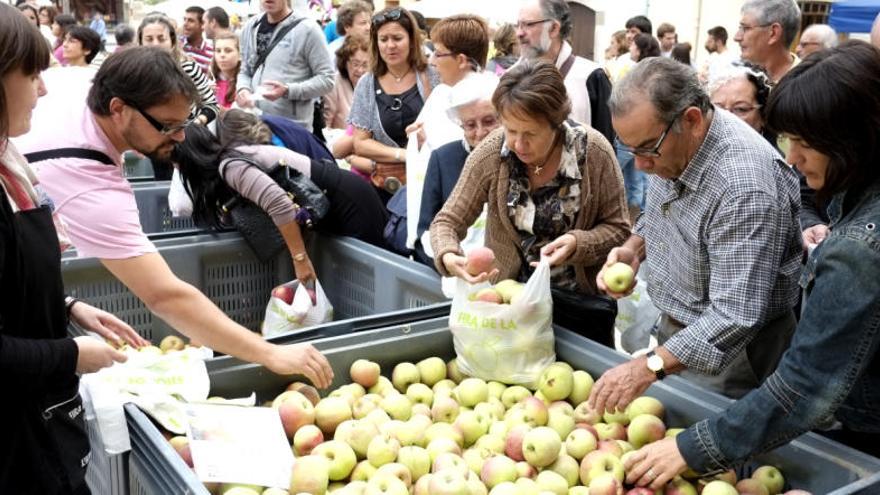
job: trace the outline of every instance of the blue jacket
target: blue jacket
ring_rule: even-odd
[[[456,185],[469,153],[463,140],[448,143],[438,148],[431,153],[426,173],[417,228],[418,239],[428,229],[435,216],[440,210]]]
[[[310,132],[295,121],[287,118],[263,113],[261,118],[265,124],[269,127],[273,134],[279,138],[284,147],[317,160],[326,159],[331,161],[335,161],[334,157],[327,147]]]
[[[801,283],[806,295],[803,314],[789,348],[783,356],[776,370],[759,389],[753,391],[716,416],[699,422],[677,436],[677,445],[688,466],[702,473],[725,469],[741,462],[755,454],[777,447],[812,429],[828,426],[834,418],[848,429],[857,432],[880,433],[880,296],[880,180],[861,194],[847,202],[847,210],[843,210],[845,193],[838,195],[829,203],[828,211],[831,222],[831,234],[813,251],[801,276]]]

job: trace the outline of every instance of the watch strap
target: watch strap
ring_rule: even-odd
[[[658,380],[664,379],[668,375],[665,371],[662,366],[658,370],[654,370],[650,368],[649,369],[654,372]],[[646,355],[648,360],[655,356],[659,357],[654,350],[650,350]],[[662,363],[662,357],[661,360]]]

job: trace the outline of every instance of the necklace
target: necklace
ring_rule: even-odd
[[[541,175],[543,170],[547,163],[554,153],[560,137],[560,132],[557,131],[556,135],[549,151],[545,157],[541,165],[533,167],[533,175],[537,177]]]
[[[394,74],[390,69],[391,68],[387,69],[387,72],[394,78],[397,83],[400,83],[403,79],[403,78],[407,76],[412,69],[411,67],[408,67],[406,71],[400,76],[399,77]]]

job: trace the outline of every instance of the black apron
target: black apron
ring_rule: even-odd
[[[90,493],[84,479],[90,455],[89,441],[85,429],[82,401],[78,394],[78,377],[72,373],[33,399],[11,406],[7,413],[18,417],[19,421],[10,427],[17,431],[10,435],[12,452],[5,487],[0,487],[0,493],[85,494]],[[7,335],[23,338],[67,338],[67,320],[61,275],[60,249],[49,206],[11,213],[9,202],[3,197],[2,215],[12,219],[11,228],[0,242],[7,242],[3,264],[3,330]]]

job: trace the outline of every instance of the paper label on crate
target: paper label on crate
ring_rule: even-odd
[[[287,489],[289,485],[294,457],[282,426],[278,412],[274,409],[261,407],[246,407],[212,404],[187,405],[188,426],[187,431],[196,475],[203,482],[238,483],[282,488]]]

